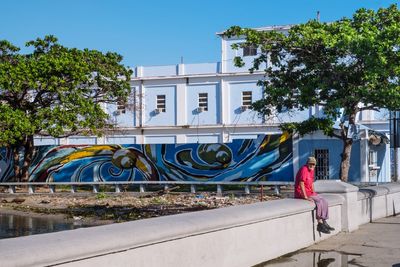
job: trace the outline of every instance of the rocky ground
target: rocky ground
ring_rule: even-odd
[[[94,194],[89,192],[77,193],[72,194],[67,192],[53,194],[43,193],[27,194],[23,193],[15,194],[0,194],[0,210],[9,210],[43,214],[63,214],[67,217],[77,220],[82,220],[88,218],[92,220],[104,220],[116,222],[128,221],[194,211],[204,210],[237,205],[248,204],[261,201],[265,201],[282,198],[282,196],[276,196],[271,193],[266,192],[261,195],[259,191],[245,196],[242,192],[226,192],[221,197],[212,192],[201,192],[194,194],[183,192],[173,192],[161,190],[155,192],[139,193],[130,192],[120,193],[100,193]]]

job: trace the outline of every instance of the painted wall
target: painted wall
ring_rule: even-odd
[[[183,66],[183,74],[187,75],[206,74],[215,73],[219,73],[220,71],[220,64],[219,62],[217,63],[209,63],[189,64],[182,64]]]
[[[162,65],[158,66],[150,66],[142,67],[142,75],[140,76],[144,77],[149,76],[147,77],[160,76],[173,76],[177,75],[178,70],[178,66],[176,65]]]
[[[136,138],[135,136],[123,135],[112,135],[114,136],[109,136],[105,137],[105,140],[106,144],[136,144]]]
[[[70,136],[68,139],[68,144],[71,145],[88,144],[93,145],[97,144],[97,137],[78,136],[77,136]]]
[[[122,111],[118,111],[117,108],[117,104],[106,104],[105,109],[107,113],[110,117],[111,122],[119,127],[126,128],[135,126],[136,122],[135,110],[127,108],[126,108],[124,112]],[[132,96],[134,91],[134,90],[138,90],[136,88],[132,88]],[[131,104],[133,108],[134,107],[135,103],[128,103]]]
[[[286,133],[281,135],[261,135],[256,139],[239,139],[227,144],[218,143],[214,144],[170,144],[120,145],[84,145],[42,146],[36,147],[36,153],[30,171],[29,181],[40,182],[48,181],[55,182],[102,181],[141,181],[146,180],[157,181],[161,180],[186,181],[289,181],[293,181],[292,154],[292,137]],[[4,147],[1,151],[0,166],[0,181],[8,181],[12,176],[12,165],[10,152]]]
[[[209,144],[215,143],[219,143],[220,137],[220,135],[218,134],[201,134],[197,135],[186,135],[186,143],[211,143]]]
[[[159,87],[145,87],[145,97],[146,101],[144,105],[145,126],[171,126],[176,125],[176,86],[161,86]],[[157,107],[157,95],[165,95],[166,99],[166,112],[161,112],[157,114],[155,110]]]
[[[187,117],[187,124],[192,126],[199,125],[208,125],[215,124],[219,123],[219,117],[220,101],[218,92],[219,88],[219,84],[198,84],[196,85],[187,85],[186,88],[187,92],[186,93]],[[208,111],[198,112],[197,108],[198,108],[199,93],[208,93]]]
[[[252,103],[262,98],[262,87],[257,86],[257,82],[232,82],[228,84],[229,92],[229,124],[261,124],[263,120],[258,115],[258,113],[252,110],[248,109],[244,111],[241,110],[242,102],[242,92],[247,91],[252,91]]]
[[[329,149],[329,175],[330,179],[339,179],[341,156],[343,145],[342,141],[336,138],[318,139],[304,138],[299,140],[299,167],[305,164],[309,156],[313,156],[315,149]],[[350,161],[351,163],[349,171],[349,182],[360,182],[364,178],[361,173],[361,169],[368,166],[362,166],[363,163],[361,159],[362,155],[368,155],[368,150],[361,153],[361,142],[358,140],[353,143]],[[387,145],[385,144],[375,146],[369,146],[368,149],[372,149],[378,152],[377,154],[378,158],[378,164],[381,168],[378,172],[378,178],[380,182],[386,181],[390,182],[390,175],[386,175],[390,167],[387,163],[390,162],[386,159],[389,155],[387,152]]]
[[[378,181],[379,182],[385,181],[390,182],[390,161],[385,159],[391,158],[390,157],[390,149],[389,144],[385,145],[379,145],[377,146],[373,145],[369,145],[369,149],[375,151],[377,151],[377,165],[380,169],[376,170],[378,176],[374,177],[374,176],[369,177],[369,181],[374,182]]]
[[[222,58],[223,69],[222,69],[224,73],[244,72],[248,72],[249,67],[252,67],[252,63],[256,56],[247,56],[242,58],[245,64],[244,66],[239,68],[235,66],[233,61],[235,57],[239,56],[242,57],[243,55],[243,49],[233,50],[231,46],[234,44],[238,43],[242,43],[245,41],[242,39],[230,39],[222,38],[222,49],[223,53]],[[265,64],[260,65],[260,70],[264,69],[265,68]]]
[[[60,143],[59,139],[57,138],[49,137],[45,137],[39,136],[34,138],[34,144],[37,145],[41,145],[39,146],[46,145],[59,145]]]

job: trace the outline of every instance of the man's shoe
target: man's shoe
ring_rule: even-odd
[[[317,227],[317,231],[320,232],[327,234],[330,234],[330,230],[322,223],[318,223]]]
[[[323,220],[323,223],[326,228],[331,231],[334,231],[336,229],[332,227],[325,221],[327,220]]]

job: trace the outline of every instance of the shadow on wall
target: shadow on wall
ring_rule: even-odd
[[[292,136],[287,133],[275,135],[261,135],[256,139],[235,139],[232,143],[220,144],[176,144],[112,145],[89,145],[41,146],[36,147],[35,155],[30,170],[29,182],[81,182],[114,181],[233,181],[237,182],[244,181],[293,181],[292,156]],[[2,157],[0,161],[0,181],[4,182],[9,181],[13,175],[10,151],[2,147]]]

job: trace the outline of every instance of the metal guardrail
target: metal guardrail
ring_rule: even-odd
[[[100,186],[114,186],[116,194],[122,192],[122,187],[131,185],[132,186],[136,185],[139,186],[139,192],[143,193],[146,192],[146,186],[151,185],[164,185],[164,190],[168,190],[171,185],[190,185],[190,189],[191,193],[196,193],[196,186],[216,186],[217,194],[222,194],[223,190],[223,186],[233,185],[236,186],[244,186],[244,190],[245,194],[250,194],[250,186],[261,186],[263,191],[263,186],[269,186],[274,188],[275,194],[280,195],[280,186],[290,186],[295,184],[292,182],[267,182],[263,181],[255,182],[212,182],[190,181],[125,181],[119,182],[114,182],[28,182],[24,183],[18,182],[4,182],[0,183],[0,187],[8,187],[8,192],[15,195],[17,186],[28,186],[28,194],[34,194],[36,187],[49,187],[49,193],[56,193],[56,186],[70,186],[70,193],[76,193],[79,186],[91,186],[93,190],[93,193],[100,193]]]

